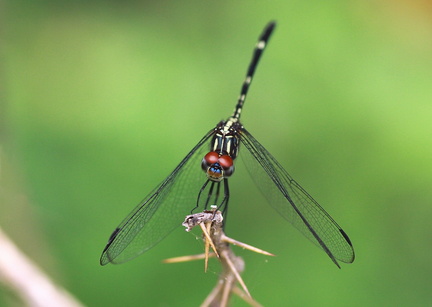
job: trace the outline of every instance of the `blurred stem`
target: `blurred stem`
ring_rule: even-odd
[[[9,287],[18,294],[25,303],[26,306],[39,307],[78,307],[83,306],[81,303],[65,290],[57,285],[39,268],[28,257],[24,255],[0,228],[0,282]]]

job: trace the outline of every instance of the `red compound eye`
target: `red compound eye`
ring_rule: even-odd
[[[233,166],[233,162],[232,158],[227,155],[223,155],[219,157],[218,161],[222,168],[224,169],[228,169]]]
[[[216,152],[209,152],[209,153],[205,155],[204,159],[207,164],[210,165],[214,164],[218,162],[219,156]]]
[[[216,152],[208,152],[204,157],[202,161],[201,166],[202,170],[207,173],[208,178],[213,181],[220,181],[226,177],[228,177],[232,175],[234,171],[234,167],[232,158],[227,155],[218,156],[220,155]]]

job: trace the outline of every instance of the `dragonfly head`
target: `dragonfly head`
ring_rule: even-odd
[[[233,161],[231,157],[227,155],[221,155],[213,151],[205,155],[202,161],[201,166],[204,171],[205,171],[208,178],[213,181],[222,181],[223,179],[232,175],[234,171],[234,166]]]

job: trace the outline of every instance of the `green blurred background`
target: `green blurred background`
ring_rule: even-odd
[[[256,39],[269,19],[279,23],[258,69],[243,114],[243,124],[329,212],[348,233],[353,242],[357,258],[353,264],[337,269],[323,252],[312,245],[274,211],[255,190],[241,163],[231,182],[232,195],[228,235],[279,255],[271,258],[236,249],[248,264],[243,277],[253,296],[265,306],[421,306],[432,305],[432,222],[432,4],[428,1],[351,1],[72,1],[2,1],[0,53],[1,204],[0,225],[23,251],[55,280],[88,306],[198,306],[217,281],[217,263],[205,275],[202,262],[162,265],[161,259],[202,252],[202,244],[180,228],[155,248],[131,262],[117,266],[99,267],[98,258],[112,230],[149,191],[168,175],[205,132],[232,112]],[[21,306],[14,294],[2,285],[0,292],[0,306]],[[245,306],[237,298],[232,306]]]

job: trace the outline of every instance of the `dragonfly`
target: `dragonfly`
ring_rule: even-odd
[[[355,256],[352,244],[348,236],[327,212],[293,179],[276,159],[241,124],[240,119],[246,96],[260,58],[276,26],[276,22],[270,22],[265,27],[256,44],[233,114],[226,120],[222,120],[202,138],[165,180],[164,180],[139,203],[112,233],[102,253],[100,260],[101,265],[122,263],[132,259],[152,248],[180,225],[186,215],[199,208],[203,209],[214,208],[221,210],[226,218],[230,194],[228,182],[235,172],[234,162],[239,155],[241,146],[245,148],[241,155],[253,180],[275,210],[303,234],[307,238],[324,251],[340,269],[339,261],[346,263],[353,263]]]

